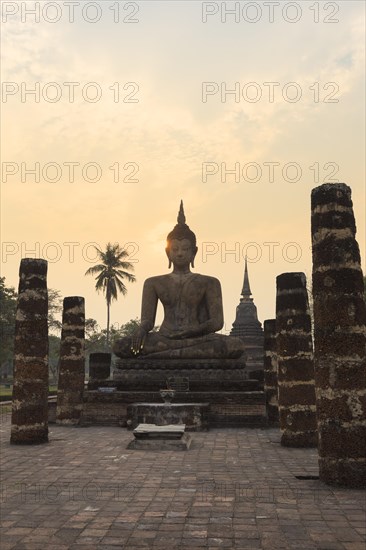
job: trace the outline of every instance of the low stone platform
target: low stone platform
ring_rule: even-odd
[[[267,425],[265,397],[262,382],[256,379],[249,379],[245,369],[245,358],[235,359],[185,359],[153,360],[147,356],[130,359],[120,359],[116,361],[116,367],[111,380],[91,380],[88,384],[88,389],[84,394],[83,412],[81,422],[82,426],[98,425],[119,426],[126,427],[130,417],[126,409],[134,403],[144,403],[163,404],[159,391],[165,388],[173,388],[176,392],[173,400],[175,404],[209,403],[208,420],[208,427],[258,427]],[[186,423],[190,429],[198,423],[186,416],[183,420],[175,419]],[[150,420],[157,422],[151,417],[144,417]],[[108,395],[108,389],[115,390]]]
[[[185,359],[153,360],[148,357],[141,357],[136,359],[120,359],[116,361],[113,376],[113,381],[118,389],[123,391],[132,390],[158,391],[163,388],[167,387],[168,380],[173,377],[183,377],[189,379],[189,390],[194,391],[215,391],[219,389],[224,391],[237,390],[246,391],[247,387],[245,383],[248,379],[248,375],[245,370],[245,359]]]
[[[208,418],[209,427],[237,427],[262,427],[267,425],[265,398],[263,391],[197,392],[175,392],[174,403],[210,403]],[[158,391],[145,392],[141,391],[116,391],[110,394],[93,390],[84,392],[83,410],[80,425],[85,427],[94,425],[127,427],[127,407],[135,403],[145,402],[162,404],[160,395]]]
[[[144,423],[139,425],[133,430],[134,438],[127,446],[128,449],[140,450],[165,451],[163,450],[178,451],[185,451],[189,449],[191,442],[191,437],[185,433],[185,425],[182,424],[159,426],[155,424],[150,424]]]
[[[209,429],[209,409],[210,407],[208,403],[135,403],[127,406],[127,427],[134,430],[140,423],[152,423],[159,426],[184,424],[186,431],[200,431]]]

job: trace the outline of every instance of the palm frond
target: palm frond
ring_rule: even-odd
[[[102,290],[105,295],[108,305],[113,300],[117,300],[119,291],[123,296],[128,292],[123,280],[125,280],[131,283],[136,281],[136,276],[128,271],[134,271],[134,265],[130,262],[126,261],[129,255],[126,249],[120,247],[119,243],[114,243],[108,242],[104,251],[95,246],[94,247],[100,261],[101,262],[91,267],[86,271],[85,275],[96,275],[95,282],[95,287],[98,292]]]
[[[116,270],[116,274],[115,272],[116,278],[118,278],[120,280],[127,279],[129,283],[130,282],[136,282],[136,276],[125,271],[120,270]]]
[[[89,268],[85,273],[85,275],[93,275],[105,270],[105,265],[101,264],[97,264]]]

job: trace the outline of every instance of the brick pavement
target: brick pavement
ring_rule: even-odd
[[[1,424],[2,494],[2,528],[1,549],[89,549],[194,549],[198,548],[268,550],[280,549],[365,550],[365,496],[362,491],[330,488],[317,479],[297,479],[296,476],[318,476],[317,450],[284,448],[279,445],[280,435],[277,429],[219,429],[192,434],[193,442],[189,452],[152,452],[125,450],[133,435],[124,429],[99,427],[77,428],[50,425],[50,443],[37,446],[13,446],[9,445],[10,423],[8,414]]]

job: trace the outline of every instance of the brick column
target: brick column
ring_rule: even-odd
[[[85,312],[84,297],[64,297],[60,355],[60,363],[58,385],[56,417],[56,423],[64,425],[77,425],[80,419],[82,408],[85,373]]]
[[[274,319],[264,321],[264,388],[266,396],[266,404],[268,420],[271,423],[275,423],[279,422],[278,404],[277,366],[276,335],[276,320]]]
[[[366,487],[366,310],[359,248],[355,238],[356,230],[350,187],[342,183],[336,184],[325,184],[313,189],[311,198],[312,212],[313,282],[315,337],[315,370],[317,390],[317,407],[319,438],[319,461],[320,477],[325,483],[357,488]]]
[[[278,393],[280,428],[282,433],[281,444],[285,446],[300,447],[310,447],[317,446],[316,407],[313,354],[310,313],[306,285],[306,276],[302,273],[285,273],[277,276],[276,323],[276,335],[278,367]]]
[[[21,259],[19,275],[20,279],[19,284],[15,329],[14,358],[14,378],[12,404],[11,435],[10,442],[16,444],[35,444],[48,442],[48,392],[49,384],[48,361],[48,303],[47,280],[47,260],[33,259]]]

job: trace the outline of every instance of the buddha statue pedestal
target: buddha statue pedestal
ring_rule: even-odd
[[[102,385],[117,388],[114,392],[109,394],[98,390],[100,383],[94,380],[90,381],[84,397],[83,425],[111,425],[127,427],[134,427],[140,414],[138,408],[139,404],[145,404],[146,422],[157,423],[158,411],[154,422],[149,412],[155,407],[163,406],[160,390],[169,387],[175,389],[174,399],[170,406],[182,405],[209,404],[205,407],[204,422],[188,421],[190,412],[186,412],[183,419],[190,431],[206,430],[210,427],[260,427],[266,425],[265,399],[262,384],[257,379],[248,379],[245,370],[245,361],[241,359],[195,359],[155,360],[142,356],[135,359],[121,359],[117,360],[112,380],[105,380]]]
[[[248,390],[247,376],[245,372],[245,360],[241,359],[176,359],[160,360],[142,356],[136,359],[120,359],[116,361],[113,376],[113,382],[118,390],[127,391],[159,392],[161,389],[169,387],[181,378],[186,379],[190,392],[206,392],[242,390]]]

